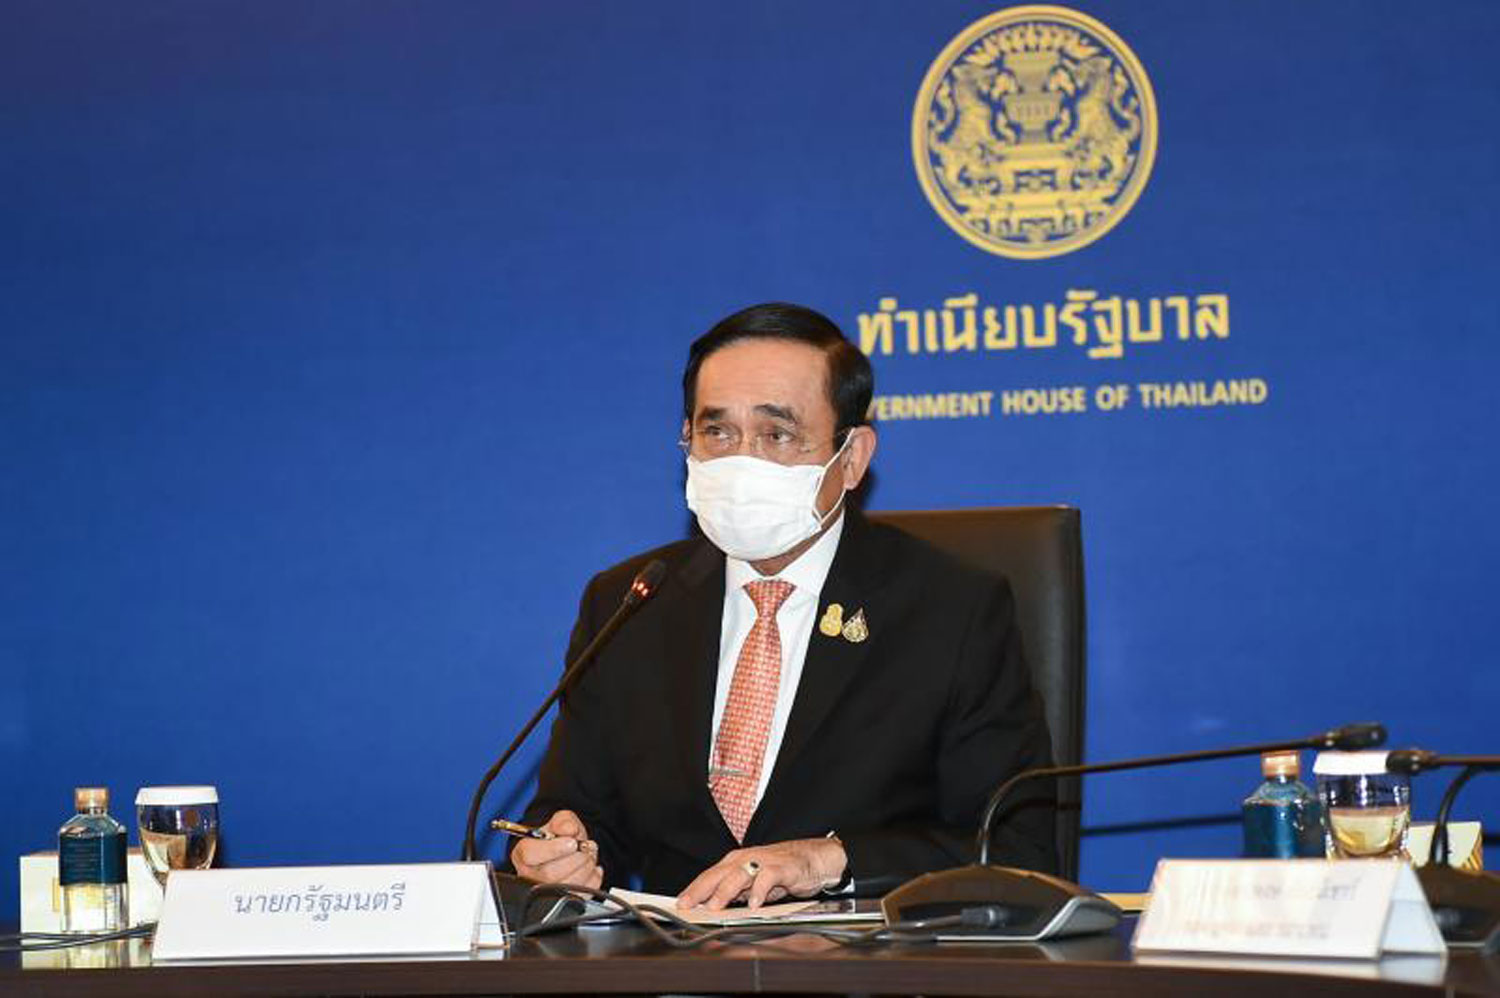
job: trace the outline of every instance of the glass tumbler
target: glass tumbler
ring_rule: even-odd
[[[141,788],[136,799],[139,837],[144,855],[157,880],[164,886],[172,869],[208,869],[212,864],[219,838],[219,804],[216,788],[212,786],[162,786]]]
[[[1323,752],[1318,755],[1314,768],[1326,819],[1325,849],[1329,859],[1408,858],[1407,843],[1410,820],[1410,784],[1408,775],[1386,772],[1386,751],[1364,752]]]

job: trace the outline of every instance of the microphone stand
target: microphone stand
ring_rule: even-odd
[[[1387,771],[1414,775],[1430,769],[1461,766],[1462,771],[1447,788],[1436,815],[1427,863],[1416,871],[1419,880],[1443,937],[1450,946],[1486,950],[1500,949],[1500,877],[1491,872],[1455,868],[1449,865],[1449,822],[1452,808],[1460,790],[1475,775],[1500,768],[1500,756],[1443,756],[1429,751],[1413,749],[1390,752],[1387,758]]]
[[[473,796],[468,814],[461,856],[464,861],[476,860],[476,828],[479,811],[488,788],[512,756],[557,700],[639,606],[655,594],[666,574],[666,566],[661,560],[653,560],[636,575],[620,606],[581,653],[565,670],[557,685],[523,727],[503,753],[484,775]]]
[[[883,897],[882,910],[888,922],[956,915],[965,919],[962,927],[942,937],[1005,940],[1036,940],[1111,930],[1123,915],[1117,906],[1080,886],[1050,874],[989,864],[991,829],[1000,806],[1018,784],[1032,780],[1154,767],[1273,752],[1313,749],[1358,750],[1383,744],[1387,730],[1377,722],[1348,725],[1302,739],[1090,764],[1036,768],[1015,774],[994,792],[983,810],[976,844],[977,864],[921,875]]]
[[[486,792],[499,773],[551,707],[593,660],[637,609],[657,592],[667,572],[665,563],[658,559],[647,564],[634,578],[620,605],[591,641],[565,669],[555,688],[533,714],[497,760],[485,773],[474,793],[467,817],[461,857],[465,862],[477,859],[476,830],[478,815]],[[504,933],[527,921],[534,882],[512,874],[491,870],[491,877]],[[535,921],[545,921],[571,913],[577,902],[561,898]]]
[[[1071,776],[1165,766],[1267,753],[1313,749],[1357,750],[1379,745],[1385,739],[1385,729],[1380,724],[1355,724],[1310,737],[1286,741],[1140,758],[1104,763],[1038,768],[1018,773],[999,787],[988,801],[981,820],[976,846],[980,865],[988,865],[992,824],[1000,805],[1018,784],[1034,779]]]

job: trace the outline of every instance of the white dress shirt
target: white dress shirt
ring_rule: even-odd
[[[842,509],[837,519],[811,547],[775,576],[762,576],[749,562],[726,556],[726,587],[721,628],[721,642],[712,722],[709,767],[713,767],[714,742],[725,710],[734,672],[743,645],[757,618],[758,613],[743,585],[756,579],[774,578],[789,582],[795,587],[776,614],[782,653],[779,688],[755,798],[757,806],[765,791],[779,751],[800,680],[809,643],[817,617],[821,591],[837,549],[843,526]]]

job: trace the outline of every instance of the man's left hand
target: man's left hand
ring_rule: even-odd
[[[788,896],[807,897],[839,882],[843,877],[847,862],[845,850],[836,837],[794,840],[733,850],[725,855],[718,863],[701,873],[678,897],[678,907],[684,909],[702,905],[711,910],[721,910],[737,899],[744,898],[751,909]]]

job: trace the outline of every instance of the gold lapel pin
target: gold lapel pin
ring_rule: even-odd
[[[867,639],[869,631],[863,610],[859,609],[844,625],[842,629],[842,636],[851,643],[861,643]]]
[[[843,609],[840,603],[830,603],[819,623],[819,629],[822,634],[829,637],[838,637],[843,629],[843,621],[842,617]]]

